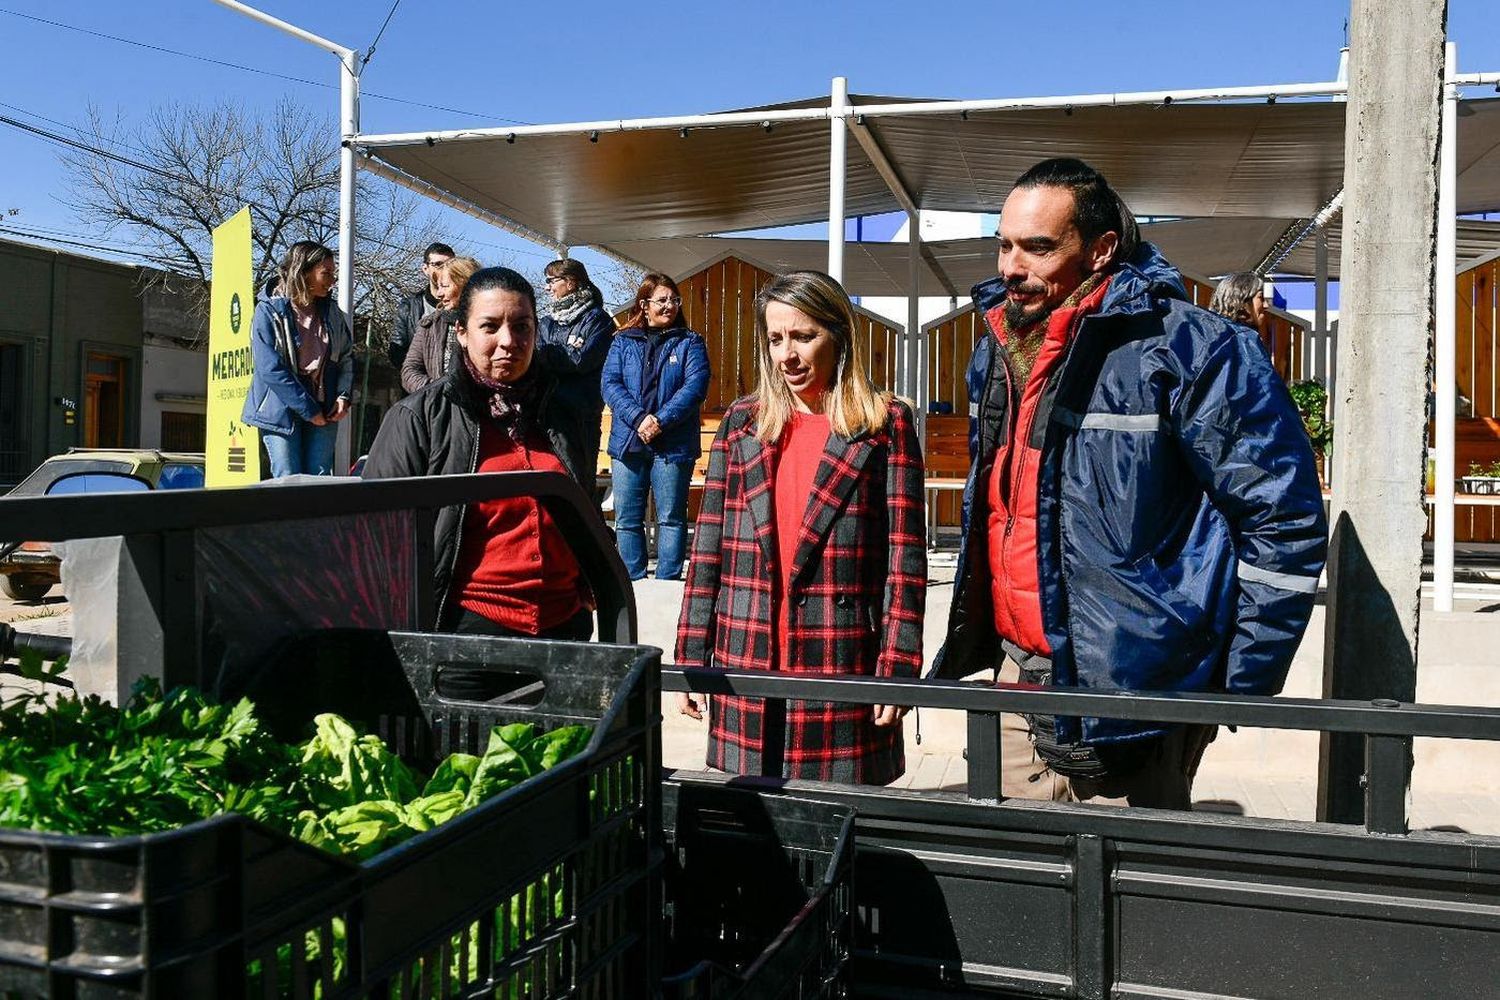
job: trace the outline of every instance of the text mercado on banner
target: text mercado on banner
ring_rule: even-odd
[[[206,485],[210,487],[255,484],[261,480],[259,430],[242,422],[241,415],[254,373],[251,346],[251,323],[255,306],[251,252],[251,217],[247,206],[213,230],[213,266],[211,288],[206,454]]]

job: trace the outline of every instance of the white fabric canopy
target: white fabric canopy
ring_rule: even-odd
[[[1196,219],[1143,225],[1143,237],[1156,244],[1170,261],[1182,270],[1205,275],[1217,275],[1253,267],[1294,219]],[[711,261],[731,255],[773,271],[824,269],[827,259],[826,243],[818,240],[763,239],[751,237],[688,237],[672,239],[630,241],[614,244],[614,250],[653,269],[677,277],[686,276]],[[933,241],[922,244],[918,294],[925,296],[954,296],[965,300],[972,285],[996,275],[996,243],[992,237]],[[843,285],[852,295],[901,297],[909,294],[908,243],[899,241],[888,243],[845,243]]]
[[[1095,107],[856,118],[850,129],[867,129],[885,153],[897,178],[921,209],[996,212],[1016,175],[1043,158],[1060,155],[1080,156],[1102,170],[1138,214],[1258,220],[1311,218],[1342,185],[1345,104],[1331,100]],[[419,136],[360,136],[355,143],[384,164],[568,245],[621,246],[643,240],[776,227],[827,219],[829,121],[825,118],[716,127],[599,129],[593,142],[586,133],[439,135],[430,144]],[[1459,122],[1459,212],[1500,211],[1500,99],[1467,101]],[[857,142],[848,143],[845,215],[870,215],[901,208]],[[819,107],[821,99],[747,110],[749,115]],[[889,98],[854,97],[854,106],[891,103]],[[1248,267],[1258,260],[1248,246],[1236,267]],[[1249,225],[1244,236],[1259,242],[1259,225]]]

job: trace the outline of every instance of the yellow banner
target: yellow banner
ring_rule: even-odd
[[[259,431],[240,420],[252,378],[251,327],[255,304],[252,260],[251,217],[247,206],[213,231],[213,250],[207,406],[206,485],[210,487],[254,484],[261,480]]]

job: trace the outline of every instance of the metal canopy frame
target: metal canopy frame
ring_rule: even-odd
[[[514,142],[520,137],[578,135],[596,142],[602,134],[676,130],[684,136],[697,129],[758,128],[770,133],[781,123],[829,122],[828,268],[835,278],[843,276],[844,224],[848,207],[846,140],[851,124],[858,145],[890,195],[892,207],[905,212],[909,222],[909,276],[916,289],[922,254],[919,220],[922,194],[870,125],[874,120],[973,115],[1060,109],[1069,115],[1078,109],[1290,101],[1312,98],[1344,99],[1349,91],[1345,80],[1258,86],[1145,91],[1064,96],[922,101],[882,100],[863,102],[850,99],[846,77],[834,77],[829,101],[717,113],[478,129],[360,135],[347,138],[369,168],[381,171],[378,150],[499,139]],[[1443,123],[1440,154],[1436,374],[1437,396],[1435,550],[1436,610],[1451,610],[1453,590],[1454,379],[1456,374],[1452,283],[1456,265],[1454,223],[1457,206],[1457,110],[1462,88],[1500,84],[1500,72],[1457,73],[1455,48],[1449,43],[1445,68]],[[1326,331],[1327,244],[1325,226],[1338,210],[1340,192],[1331,192],[1327,202],[1287,244],[1286,252],[1311,235],[1317,243],[1318,333]],[[924,345],[916,297],[911,295],[899,376],[906,396],[921,399]],[[532,229],[492,211],[474,212],[460,200],[448,200],[453,207],[523,236]],[[639,267],[639,263],[601,243],[590,248]],[[542,245],[561,246],[561,241],[546,236]]]

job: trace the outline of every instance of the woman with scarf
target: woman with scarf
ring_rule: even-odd
[[[826,273],[802,270],[773,278],[755,297],[759,377],[755,393],[735,401],[724,414],[713,442],[678,627],[676,659],[678,667],[768,671],[817,676],[916,677],[921,666],[926,567],[923,513],[923,461],[911,408],[870,383],[856,316],[844,289]],[[818,700],[765,699],[726,695],[711,698],[707,764],[730,773],[886,785],[904,772],[901,706],[855,705]],[[700,695],[677,694],[678,711],[698,720],[705,710]]]
[[[550,305],[539,317],[539,342],[547,357],[548,367],[559,376],[559,392],[572,404],[578,406],[584,429],[585,458],[589,469],[597,474],[604,402],[601,387],[601,374],[615,331],[614,321],[605,310],[603,296],[580,261],[569,258],[553,261],[544,268],[545,284],[552,298]],[[592,482],[585,490],[593,497],[595,491]]]
[[[427,389],[400,401],[384,419],[363,472],[364,479],[531,470],[564,472],[586,488],[592,485],[576,412],[560,398],[555,377],[536,361],[536,306],[534,289],[524,277],[509,268],[495,267],[476,271],[457,302],[455,334],[459,349],[452,371]],[[441,509],[436,519],[434,559],[437,629],[448,632],[586,640],[592,632],[591,600],[577,562],[555,522],[535,498],[515,497]]]
[[[707,393],[711,367],[703,337],[686,326],[681,311],[682,300],[676,283],[664,274],[646,274],[637,294],[636,308],[615,336],[602,372],[603,396],[613,415],[609,445],[618,549],[632,581],[646,577],[647,559],[644,520],[648,493],[654,496],[657,515],[657,579],[680,579],[685,555],[687,498],[693,467],[702,452],[700,433],[701,407]]]
[[[352,396],[353,371],[352,336],[347,318],[331,296],[336,283],[336,258],[330,248],[309,240],[292,244],[280,268],[280,288],[267,287],[267,296],[257,303],[251,325],[251,349],[255,370],[242,412],[242,421],[260,429],[273,479],[298,474],[332,475],[337,423],[349,415]]]
[[[437,266],[436,286],[438,291],[438,308],[421,318],[407,350],[400,372],[401,384],[406,393],[412,394],[446,375],[456,361],[456,342],[454,332],[457,304],[467,282],[482,266],[473,257],[452,257]]]

